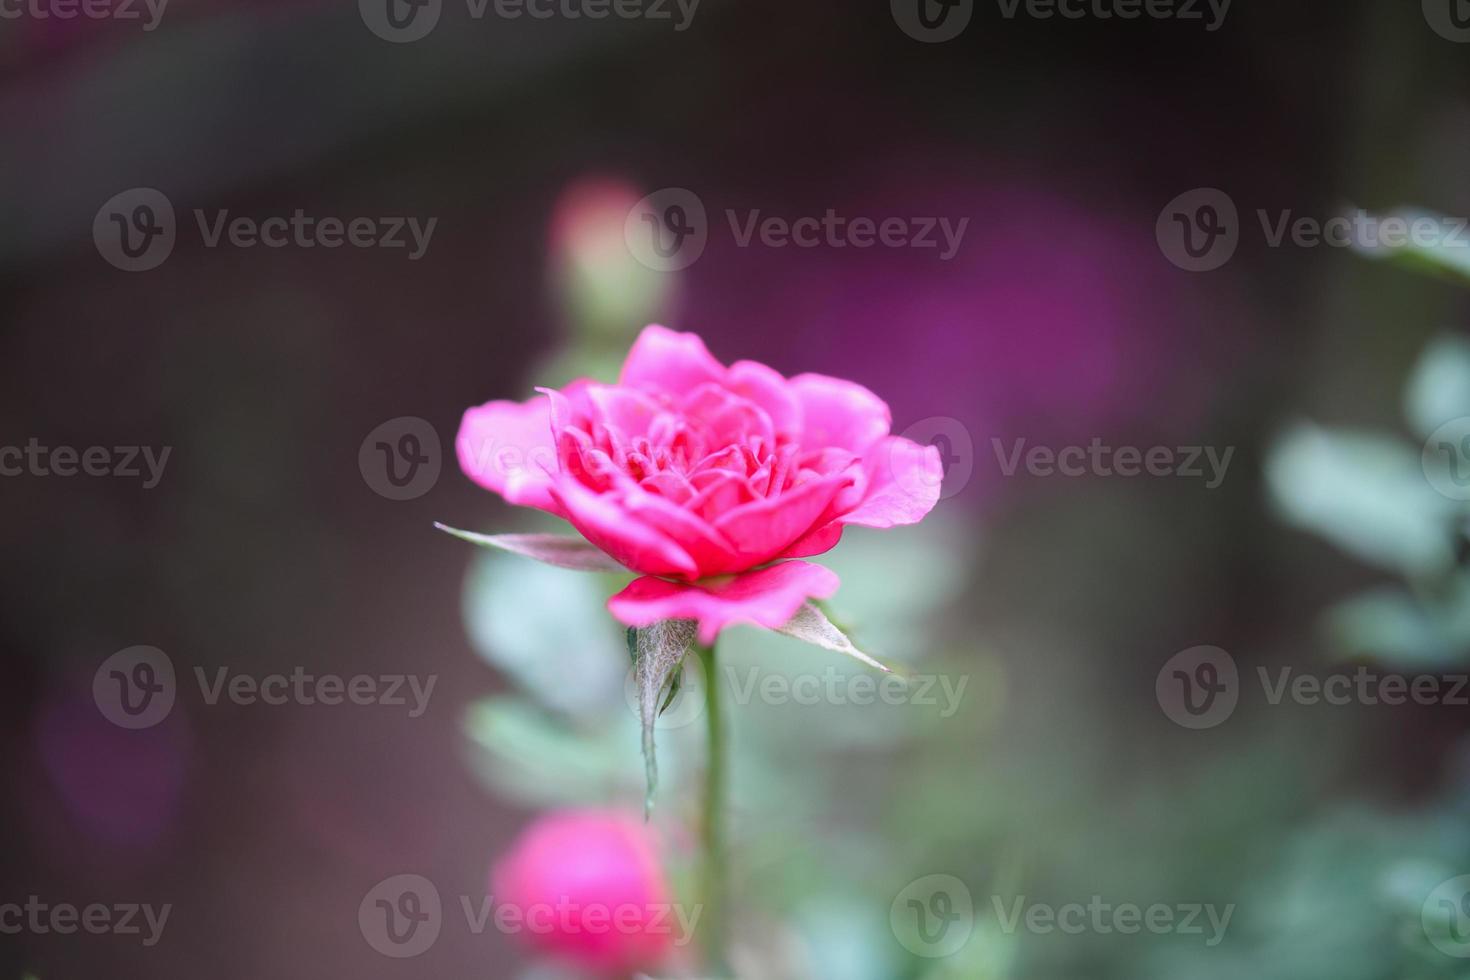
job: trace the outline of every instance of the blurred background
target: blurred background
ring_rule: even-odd
[[[174,0],[162,10],[105,0],[97,17],[55,17],[57,0],[30,0],[0,24],[0,447],[107,447],[111,474],[64,476],[26,464],[0,478],[0,647],[4,652],[0,902],[171,904],[160,938],[24,928],[0,934],[0,972],[30,977],[581,977],[492,928],[476,933],[457,917],[458,896],[485,896],[490,865],[538,815],[559,807],[639,807],[644,781],[623,634],[601,605],[618,583],[485,554],[432,528],[546,529],[464,478],[451,451],[463,409],[588,374],[608,380],[645,322],[700,332],[717,357],[854,378],[886,398],[898,430],[949,450],[944,500],[921,526],[847,538],[822,560],[844,579],[833,605],[864,647],[961,691],[935,704],[731,702],[732,959],[740,976],[873,978],[1432,978],[1470,974],[1470,780],[1466,707],[1453,679],[1470,669],[1462,471],[1470,391],[1464,251],[1271,244],[1276,223],[1351,212],[1470,215],[1470,76],[1454,3],[1236,3],[1223,19],[1042,17],[980,2],[958,36],[931,44],[900,4],[709,0],[659,16],[510,18],[453,2],[395,9],[320,0]],[[688,879],[703,744],[695,676],[661,723],[658,827],[675,889]],[[248,704],[200,690],[218,673],[437,678],[427,705]],[[774,245],[735,234],[753,213],[790,220],[839,216],[968,221],[957,248]],[[1060,473],[1006,463],[1016,448],[1086,446],[1230,450],[1222,477]],[[358,924],[363,897],[399,873],[429,878],[446,903],[438,940],[412,960],[380,955]],[[1225,931],[1048,930],[1007,923],[1013,904],[1059,906],[1102,902],[1233,908]],[[93,695],[103,661],[140,644],[164,651],[178,676],[173,710],[144,728],[113,723]],[[680,269],[639,261],[627,220],[641,198],[685,190],[702,205],[707,244]],[[433,226],[424,248],[301,242],[271,248],[217,228],[300,213],[370,222],[366,243],[403,217]],[[1177,198],[1213,187],[1235,207],[1233,252],[1207,271],[1188,271],[1167,240]],[[1205,644],[1236,669],[1234,709],[1193,727],[1168,696],[1171,657]],[[739,678],[862,673],[834,655],[742,627],[720,645]],[[1436,704],[1274,698],[1261,678],[1359,676],[1442,680]],[[973,907],[941,949],[901,922],[916,883],[938,874],[962,883],[927,910]],[[427,463],[407,490],[387,480],[372,446],[412,430]],[[170,454],[150,487],[142,449]],[[132,477],[117,447],[140,447]]]

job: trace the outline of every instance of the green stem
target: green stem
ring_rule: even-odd
[[[703,944],[708,966],[715,971],[725,971],[725,932],[727,924],[724,903],[727,879],[724,837],[724,821],[726,782],[726,751],[725,732],[721,709],[716,658],[714,646],[696,645],[704,680],[708,745],[708,751],[704,777],[701,837],[703,860],[701,887]]]

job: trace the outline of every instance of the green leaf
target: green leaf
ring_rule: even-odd
[[[436,522],[435,527],[451,535],[482,547],[492,548],[531,558],[553,566],[580,571],[629,573],[628,569],[582,538],[565,535],[543,534],[512,534],[488,535],[456,529]]]
[[[684,674],[682,666],[674,672],[670,681],[667,694],[658,712],[659,716],[663,715],[678,695],[682,687]]]
[[[830,621],[820,608],[811,602],[806,602],[786,624],[775,631],[780,633],[826,649],[842,653],[886,673],[894,673],[893,669],[858,649],[842,631]]]
[[[1398,440],[1361,433],[1330,430],[1303,423],[1281,437],[1268,455],[1265,467],[1268,485],[1283,519],[1322,536],[1362,560],[1411,575],[1441,573],[1453,564],[1452,529],[1456,503],[1434,491],[1424,473],[1420,454]]]
[[[476,652],[544,705],[579,720],[621,706],[626,672],[618,628],[609,619],[605,607],[605,583],[599,578],[527,561],[501,551],[476,551],[464,583],[463,614],[467,635]]]
[[[1445,423],[1470,414],[1470,341],[1460,336],[1446,335],[1435,339],[1425,350],[1416,364],[1405,392],[1405,413],[1410,425],[1419,436],[1427,438]]]
[[[1325,627],[1335,649],[1342,657],[1371,659],[1382,664],[1428,670],[1462,665],[1470,659],[1470,582],[1463,576],[1455,576],[1443,596],[1416,596],[1400,589],[1387,587],[1367,592],[1334,606],[1326,616]]]
[[[639,708],[646,779],[645,816],[651,813],[657,782],[656,752],[654,735],[657,718],[661,711],[660,702],[666,688],[671,686],[685,656],[693,644],[697,624],[691,620],[664,620],[636,630],[635,679],[639,697]],[[663,703],[665,708],[672,699],[672,692]]]
[[[610,789],[635,786],[639,775],[618,739],[609,737],[610,731],[601,729],[582,731],[568,727],[557,718],[519,697],[496,696],[471,704],[464,718],[464,730],[468,738],[472,770],[497,794],[545,807],[587,805],[606,801]]]
[[[1406,241],[1400,245],[1355,245],[1355,250],[1371,259],[1391,261],[1408,269],[1457,281],[1463,285],[1470,284],[1470,241],[1463,229],[1456,230],[1457,219],[1449,219],[1431,212],[1407,209],[1372,218],[1379,223],[1386,217],[1399,218],[1410,224],[1427,219],[1438,223],[1440,230],[1429,236],[1430,242],[1421,244],[1413,241],[1414,235],[1405,235]]]

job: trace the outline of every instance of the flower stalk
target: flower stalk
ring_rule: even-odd
[[[711,971],[725,970],[725,951],[727,867],[724,834],[724,820],[727,773],[726,767],[727,751],[725,727],[721,709],[715,646],[697,643],[695,649],[703,672],[707,729],[707,758],[704,773],[701,826],[702,867],[700,877],[700,894],[703,905],[702,922],[704,931],[703,942],[707,963]]]

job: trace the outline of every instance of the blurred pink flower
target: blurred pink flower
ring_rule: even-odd
[[[627,625],[644,626],[663,619],[697,619],[701,643],[710,643],[724,626],[745,621],[775,629],[785,624],[809,597],[830,597],[839,582],[826,568],[793,560],[834,548],[847,524],[881,528],[916,523],[938,500],[942,472],[939,451],[890,434],[891,416],[887,404],[862,385],[814,373],[788,378],[757,362],[741,361],[727,367],[712,356],[699,336],[650,325],[637,339],[615,385],[582,380],[524,404],[496,400],[466,412],[456,441],[461,466],[469,477],[515,504],[539,508],[568,520],[587,540],[625,567],[645,575],[609,601],[609,610]]]
[[[624,238],[624,224],[629,212],[638,202],[641,196],[638,190],[628,182],[606,177],[590,177],[571,184],[557,200],[550,223],[549,245],[555,257],[581,265],[593,267],[629,258]]]
[[[558,811],[541,817],[528,827],[491,871],[492,896],[498,909],[516,908],[516,933],[538,948],[603,973],[616,974],[654,967],[667,958],[675,944],[689,939],[682,932],[690,920],[675,914],[651,829],[632,815],[610,810]]]
[[[186,731],[176,716],[153,728],[127,731],[107,721],[91,700],[71,695],[58,695],[47,699],[40,707],[34,723],[35,747],[45,770],[75,826],[105,844],[144,847],[154,845],[177,820],[186,774],[190,746]]]

